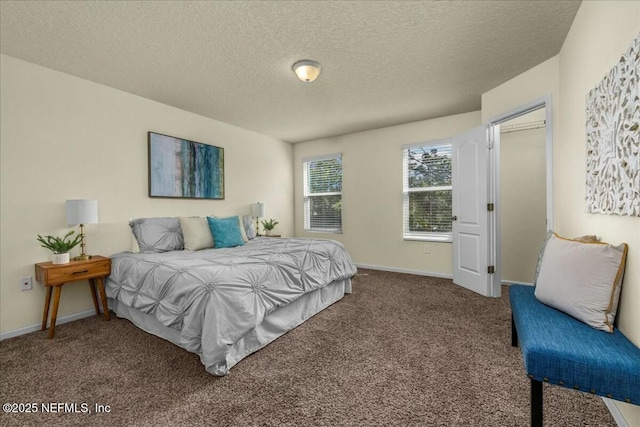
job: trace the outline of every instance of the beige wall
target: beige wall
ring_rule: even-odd
[[[559,123],[554,153],[556,159],[554,171],[557,177],[555,186],[556,216],[556,228],[566,234],[598,234],[603,240],[616,244],[624,241],[629,244],[628,259],[623,287],[619,321],[621,330],[640,347],[640,251],[640,218],[626,216],[591,214],[584,213],[585,181],[585,96],[617,62],[623,52],[627,50],[634,38],[638,36],[640,27],[640,2],[584,2],[581,7],[560,53],[560,81],[562,94]]]
[[[502,280],[504,282],[532,283],[540,247],[545,238],[547,228],[546,221],[546,128],[540,128],[503,133],[500,136],[500,199]],[[503,123],[504,127],[511,124],[544,120],[545,110],[544,108]]]
[[[37,324],[41,321],[44,297],[44,288],[34,280],[33,291],[19,291],[19,278],[34,275],[33,263],[50,260],[50,254],[35,241],[36,234],[57,234],[67,230],[63,201],[73,198],[98,199],[100,224],[87,226],[88,253],[108,255],[130,248],[130,232],[127,224],[130,218],[156,216],[248,214],[250,203],[260,200],[265,203],[268,216],[280,220],[279,231],[286,235],[293,234],[293,204],[292,145],[203,117],[3,55],[0,60],[1,128],[1,230],[0,333]],[[226,199],[221,201],[201,200],[153,199],[147,198],[147,134],[150,130],[223,147],[225,152]],[[79,283],[64,286],[59,317],[93,308],[87,284]]]
[[[640,218],[627,216],[588,214],[584,213],[585,181],[585,96],[607,74],[638,35],[640,27],[640,1],[589,1],[582,3],[559,55],[483,95],[482,113],[485,120],[548,93],[552,94],[554,118],[554,184],[555,230],[561,234],[571,236],[586,234],[598,234],[602,240],[616,244],[624,241],[630,245],[618,316],[619,328],[632,341],[640,347],[640,237]],[[640,425],[640,407],[616,402],[630,426]]]
[[[487,122],[496,117],[550,93],[552,97],[552,110],[554,122],[557,118],[557,108],[559,96],[559,58],[555,56],[482,95],[482,123]]]
[[[596,233],[605,241],[613,243],[628,242],[629,248],[625,276],[623,284],[618,317],[620,330],[640,347],[640,218],[636,217],[584,213],[585,181],[585,95],[595,87],[617,62],[640,32],[640,1],[589,1],[582,4],[559,55],[561,98],[555,169],[556,228],[563,233],[571,235]],[[618,403],[630,425],[640,426],[640,407]]]
[[[464,114],[406,124],[336,137],[294,144],[295,211],[296,235],[337,239],[344,243],[356,264],[441,275],[452,275],[452,252],[451,243],[420,242],[403,240],[402,199],[402,145],[411,143],[432,141],[450,138],[480,125],[480,112]],[[302,164],[303,158],[332,153],[342,153],[343,165],[343,234],[308,233],[304,231],[303,208]],[[430,246],[430,254],[423,253],[426,245]]]

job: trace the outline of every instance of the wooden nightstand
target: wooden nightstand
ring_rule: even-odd
[[[280,234],[273,234],[269,235],[263,235],[263,237],[266,237],[279,238],[283,236]]]
[[[52,264],[52,262],[47,262],[35,264],[35,268],[36,280],[46,287],[46,296],[44,308],[42,327],[42,331],[46,330],[47,320],[51,298],[52,288],[54,291],[54,301],[48,338],[53,338],[55,331],[56,321],[62,286],[67,283],[82,280],[89,280],[89,283],[97,316],[100,315],[100,311],[97,298],[96,289],[97,285],[104,311],[104,317],[106,321],[110,320],[104,287],[103,278],[111,274],[111,259],[103,256],[93,256],[91,259],[82,261],[71,261],[67,264]]]

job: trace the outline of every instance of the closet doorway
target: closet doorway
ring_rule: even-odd
[[[550,93],[489,120],[490,137],[493,142],[493,153],[490,157],[491,171],[491,197],[495,203],[495,214],[491,222],[495,230],[492,235],[493,258],[496,264],[495,269],[494,291],[500,296],[500,283],[532,283],[534,277],[538,254],[545,237],[547,230],[554,230],[553,184],[553,126],[552,99]],[[522,132],[544,134],[544,140],[541,136],[529,144],[534,147],[518,146],[517,141],[523,136]],[[504,160],[502,154],[502,141],[501,129],[504,125],[507,131],[504,136],[508,145]],[[541,161],[542,153],[541,144],[544,144],[544,162]],[[542,119],[545,127],[536,128]],[[544,200],[539,196],[544,188]],[[515,132],[519,128],[528,129],[525,131]],[[503,210],[503,197],[507,199]],[[502,174],[502,168],[506,168],[505,175]],[[529,149],[538,153],[534,156]],[[534,172],[529,169],[536,165]],[[506,194],[502,194],[504,185]]]
[[[501,283],[532,283],[539,251],[547,231],[553,229],[553,139],[551,95],[547,95],[495,117],[482,126],[452,139],[454,147],[467,142],[480,157],[476,156],[476,167],[463,169],[476,171],[476,175],[456,173],[456,164],[461,162],[459,155],[454,156],[452,177],[453,189],[453,282],[486,296],[501,297]],[[478,193],[470,212],[479,212],[464,220],[456,209],[456,201],[460,195],[473,193],[474,185],[488,185],[487,192]],[[475,272],[478,289],[461,283],[458,272],[466,269]],[[486,231],[470,237],[470,233],[462,233],[457,224],[464,222],[483,226]],[[530,135],[544,135],[528,142],[523,133],[516,132],[536,131]],[[506,152],[502,157],[501,129],[504,125]],[[483,170],[479,164],[487,165],[486,173],[477,179],[477,172]],[[466,176],[471,177],[470,182],[455,183]],[[477,130],[488,130],[480,135],[475,135]],[[484,271],[484,261],[489,265]],[[486,215],[478,215],[482,209]],[[486,284],[486,293],[481,287]],[[503,196],[507,206],[503,207]],[[462,234],[467,236],[465,244]],[[502,254],[509,252],[503,259]]]
[[[500,123],[500,141],[499,150],[500,174],[498,178],[500,183],[500,236],[501,257],[497,260],[501,265],[501,282],[514,283],[533,283],[539,250],[547,232],[547,200],[546,165],[547,159],[546,120],[546,108],[543,107]]]

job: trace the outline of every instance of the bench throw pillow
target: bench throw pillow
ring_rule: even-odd
[[[540,248],[535,271],[534,276],[533,285],[536,286],[542,262],[542,258],[547,244],[549,240],[554,233],[553,231],[547,231],[544,242]],[[582,236],[575,237],[570,240],[586,243],[595,243],[600,241],[596,235],[584,235]]]
[[[557,309],[597,329],[612,332],[619,299],[627,251],[626,243],[615,246],[605,243],[585,243],[559,237],[554,233],[547,242],[542,259],[535,292],[535,296],[540,302]]]

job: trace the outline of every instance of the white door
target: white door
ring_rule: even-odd
[[[481,126],[453,139],[452,173],[453,253],[453,282],[468,289],[485,296],[492,296],[492,276],[488,270],[493,250],[490,237],[490,219],[487,204],[489,200],[489,188],[490,160],[486,126]]]

